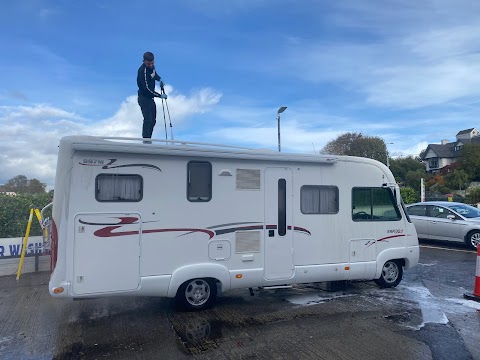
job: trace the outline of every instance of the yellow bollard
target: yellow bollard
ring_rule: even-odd
[[[23,265],[25,256],[25,254],[28,242],[28,239],[31,227],[33,216],[34,211],[33,206],[30,210],[30,213],[26,231],[22,247],[22,251],[18,268],[16,280],[19,280]]]

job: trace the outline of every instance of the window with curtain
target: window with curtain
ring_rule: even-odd
[[[300,198],[301,212],[304,214],[336,214],[339,210],[339,191],[337,186],[327,186],[305,185],[301,187],[301,194]]]
[[[142,200],[143,196],[143,178],[139,175],[111,174],[99,174],[96,179],[96,197],[97,201],[106,202],[137,202]]]
[[[207,202],[211,200],[212,196],[212,166],[210,162],[195,162],[193,161],[188,163],[187,176],[187,199],[192,202]]]

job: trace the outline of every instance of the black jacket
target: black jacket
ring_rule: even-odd
[[[138,91],[138,95],[151,98],[160,96],[160,94],[155,91],[155,80],[159,81],[161,80],[160,76],[156,73],[155,68],[151,70],[146,67],[143,63],[138,70],[137,79]]]

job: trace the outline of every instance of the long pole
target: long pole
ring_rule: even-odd
[[[30,233],[31,226],[34,213],[34,209],[35,208],[31,207],[28,221],[24,239],[23,239],[21,255],[20,260],[18,267],[17,273],[16,280],[19,280],[20,276],[23,266],[25,257],[26,249],[28,244],[28,240]]]
[[[280,116],[278,113],[277,117],[278,129],[278,151],[281,152],[281,148],[280,131]]]

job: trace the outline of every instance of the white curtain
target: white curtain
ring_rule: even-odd
[[[105,201],[139,201],[141,198],[141,186],[142,184],[141,177],[136,175],[101,175],[98,179],[98,200]]]
[[[334,213],[338,212],[337,188],[333,186],[304,186],[301,190],[301,209],[302,213],[309,214],[323,214]]]

